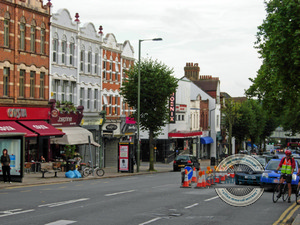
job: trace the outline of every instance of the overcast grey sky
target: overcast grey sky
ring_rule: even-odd
[[[94,0],[52,0],[54,13],[63,8],[68,9],[72,17],[78,12],[80,16],[81,25],[91,21],[97,29],[102,24],[104,34],[113,33],[119,43],[129,40],[135,51],[135,58],[138,59],[138,40],[161,37],[164,41],[154,42],[142,42],[142,58],[149,57],[159,60],[174,69],[174,76],[180,78],[185,75],[183,69],[187,62],[199,63],[200,69],[200,75],[210,75],[221,78],[221,92],[226,92],[233,97],[242,96],[251,83],[248,78],[254,78],[261,64],[258,53],[254,46],[256,39],[257,27],[261,25],[266,15],[263,0],[146,0],[112,0],[108,1]]]

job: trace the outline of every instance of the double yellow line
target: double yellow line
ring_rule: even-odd
[[[273,223],[273,225],[283,224],[287,224],[285,223],[292,217],[296,210],[298,210],[300,207],[300,205],[297,205],[295,201],[293,204],[282,213],[278,220]]]

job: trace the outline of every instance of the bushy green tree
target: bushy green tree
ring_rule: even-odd
[[[223,118],[225,122],[225,125],[227,129],[228,133],[228,142],[229,146],[228,153],[231,154],[232,154],[232,143],[233,129],[234,125],[239,117],[240,116],[239,113],[240,103],[234,101],[234,100],[230,98],[225,100],[225,104],[222,108],[222,112]]]
[[[140,84],[140,129],[149,131],[149,145],[150,157],[149,170],[154,171],[154,147],[153,140],[159,133],[162,127],[169,122],[169,111],[168,102],[171,94],[175,92],[178,85],[176,78],[172,76],[173,70],[166,65],[156,60],[147,59],[141,60],[140,67],[141,80]],[[121,94],[130,107],[137,109],[138,103],[138,63],[135,63],[127,73],[128,78],[123,83],[121,89]],[[135,111],[132,116],[133,116],[137,122],[137,111]]]
[[[300,53],[300,0],[270,0],[265,2],[267,15],[262,25],[258,27],[256,47],[263,62],[255,79],[250,79],[253,83],[250,88],[246,91],[247,95],[256,97],[263,102],[263,106],[269,111],[271,111],[276,115],[281,117],[282,124],[285,129],[295,132],[300,131],[300,112],[299,108],[300,102]]]

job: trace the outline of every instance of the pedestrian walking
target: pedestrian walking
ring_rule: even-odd
[[[7,182],[11,183],[10,168],[10,158],[8,154],[8,150],[7,149],[3,149],[3,153],[1,157],[1,163],[2,167],[3,177],[5,183]]]

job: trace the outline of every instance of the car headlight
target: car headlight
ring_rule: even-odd
[[[268,178],[268,173],[263,173],[262,176],[264,178]]]
[[[296,181],[295,180],[297,179],[297,175],[296,174],[292,174],[292,180]]]

